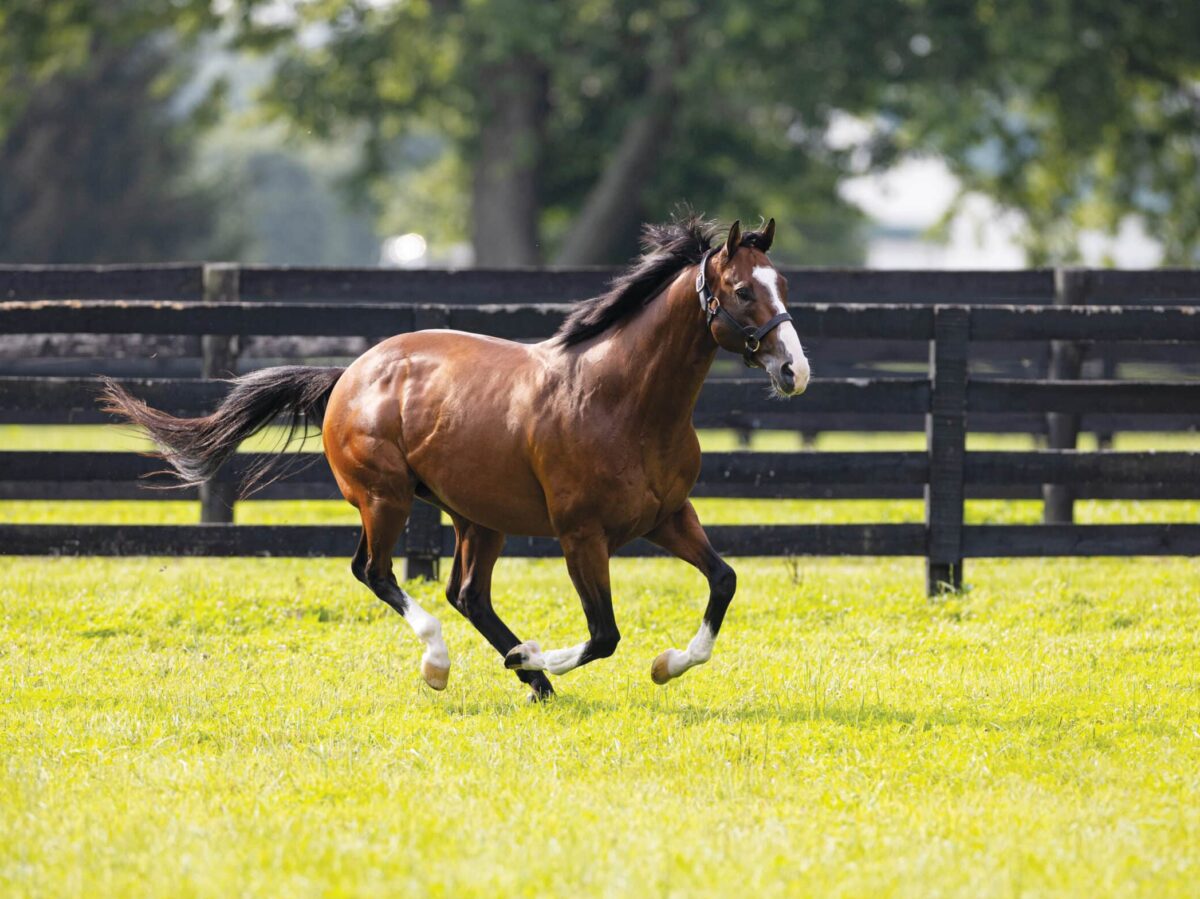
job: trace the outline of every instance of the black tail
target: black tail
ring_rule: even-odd
[[[205,417],[191,419],[179,418],[153,408],[131,395],[115,382],[107,378],[101,395],[103,411],[117,415],[147,430],[160,449],[157,455],[169,464],[178,480],[177,487],[195,486],[210,479],[235,452],[244,439],[260,431],[278,417],[283,416],[288,428],[284,445],[309,426],[321,424],[327,402],[335,384],[345,369],[298,366],[284,366],[260,370],[233,380],[233,388],[215,412]],[[241,485],[241,496],[271,481],[263,479],[287,457],[278,455],[268,458],[248,472]]]

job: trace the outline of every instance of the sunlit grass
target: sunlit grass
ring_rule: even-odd
[[[703,604],[702,580],[679,562],[622,559],[613,565],[613,588],[624,639],[616,656],[556,680],[561,697],[548,707],[526,707],[523,688],[432,584],[410,588],[442,620],[454,662],[449,690],[434,695],[417,675],[418,645],[404,624],[351,578],[343,560],[0,559],[0,895],[442,895],[1187,896],[1200,877],[1200,572],[1193,561],[974,562],[964,596],[933,604],[922,597],[919,560],[736,560],[741,586],[711,663],[663,689],[648,680],[650,658],[692,636]],[[561,561],[501,561],[496,606],[518,633],[553,647],[577,642],[587,632]]]

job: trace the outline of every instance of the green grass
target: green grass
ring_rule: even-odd
[[[662,689],[651,684],[647,667],[657,651],[686,643],[698,622],[703,584],[678,562],[622,559],[613,568],[623,642],[616,656],[556,680],[561,696],[547,708],[523,705],[523,688],[432,585],[411,588],[443,620],[454,663],[449,689],[434,695],[419,680],[419,646],[407,627],[349,578],[344,560],[6,560],[0,586],[0,893],[7,895],[730,895],[1192,895],[1200,875],[1200,575],[1193,561],[972,563],[969,594],[937,604],[923,599],[919,561],[737,561],[742,585],[711,663]],[[560,562],[503,561],[497,573],[498,605],[518,633],[554,646],[577,642],[585,628]]]
[[[1198,560],[1069,560],[970,562],[965,594],[932,603],[924,597],[921,560],[734,560],[741,584],[712,661],[662,689],[649,680],[649,662],[663,648],[684,646],[697,627],[705,593],[702,579],[680,562],[617,559],[612,582],[623,639],[617,655],[555,680],[560,696],[544,708],[524,704],[525,689],[431,583],[409,588],[443,622],[453,661],[449,688],[439,695],[425,687],[417,670],[421,649],[408,627],[351,578],[346,560],[21,559],[0,556],[0,896],[566,895],[963,896],[1188,896],[1200,881],[1200,569]],[[518,634],[552,648],[576,643],[587,630],[561,561],[501,560],[496,577],[497,608]],[[704,521],[920,521],[920,503],[700,500]],[[0,522],[192,522],[198,518],[193,501],[0,504]],[[239,522],[346,523],[355,513],[342,503],[252,502],[238,505]],[[0,428],[0,448],[113,448],[107,430]],[[1200,503],[1080,503],[1084,521],[1197,520]],[[967,506],[970,521],[1036,521],[1039,503],[978,502]],[[916,448],[871,437],[863,448]]]

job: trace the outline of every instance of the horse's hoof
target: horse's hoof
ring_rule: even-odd
[[[536,655],[540,654],[540,647],[532,640],[514,647],[505,655],[504,662],[506,669],[513,670],[535,670],[527,667]]]
[[[421,672],[426,683],[434,690],[441,691],[445,689],[447,685],[450,670],[449,666],[441,667],[430,660],[426,659],[422,661]]]
[[[669,669],[668,663],[671,650],[666,650],[655,658],[652,664],[651,671],[651,677],[654,683],[658,685],[664,685],[672,679]]]

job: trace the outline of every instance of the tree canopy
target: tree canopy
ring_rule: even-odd
[[[0,135],[10,131],[40,84],[82,69],[99,47],[130,47],[150,35],[168,35],[176,47],[232,21],[240,47],[267,52],[277,65],[262,108],[293,124],[304,139],[352,142],[360,148],[356,188],[388,226],[422,229],[436,243],[472,239],[479,264],[594,263],[627,257],[640,221],[665,218],[681,201],[723,219],[759,213],[780,219],[779,255],[798,263],[855,262],[862,252],[863,217],[838,196],[841,179],[888,166],[906,154],[943,157],[966,189],[982,192],[1024,216],[1026,246],[1034,263],[1073,260],[1084,228],[1113,233],[1132,213],[1163,246],[1166,262],[1195,263],[1200,252],[1200,6],[1190,0],[1113,4],[1107,0],[754,0],[664,0],[652,5],[632,0],[295,0],[290,4],[261,0],[111,0],[11,0],[0,9]],[[853,146],[830,146],[828,124],[844,112],[866,121],[871,137]]]

